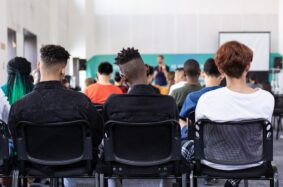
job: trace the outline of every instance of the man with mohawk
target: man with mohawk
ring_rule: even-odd
[[[147,69],[138,50],[133,48],[128,48],[126,49],[122,49],[115,59],[116,63],[119,67],[122,76],[123,76],[130,86],[130,90],[128,94],[118,95],[113,95],[108,98],[104,105],[104,118],[105,122],[112,120],[126,122],[156,122],[173,119],[174,120],[178,120],[178,112],[176,104],[174,99],[170,96],[168,96],[157,94],[153,87],[147,84]],[[169,180],[161,180],[160,182],[162,186],[168,183],[168,186],[172,186],[171,181]],[[153,181],[149,181],[146,183],[150,183]],[[116,183],[119,181],[115,181]]]
[[[140,54],[137,49],[132,48],[122,49],[115,59],[116,63],[119,67],[122,76],[123,76],[130,86],[130,90],[128,94],[124,95],[113,95],[109,97],[105,104],[104,117],[106,123],[109,120],[113,120],[133,122],[154,122],[172,119],[178,120],[178,112],[177,107],[173,98],[169,96],[166,96],[157,94],[153,88],[147,84],[147,70],[145,65]]]

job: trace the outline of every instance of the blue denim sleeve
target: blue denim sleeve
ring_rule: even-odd
[[[186,98],[186,99],[179,114],[180,117],[183,118],[187,118],[190,111],[191,112],[196,107],[196,103],[195,102],[191,100],[190,95],[190,93]]]

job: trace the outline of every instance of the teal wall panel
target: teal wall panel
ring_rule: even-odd
[[[206,53],[208,54],[164,54],[165,59],[165,63],[169,66],[171,71],[173,71],[178,67],[182,67],[184,62],[188,59],[194,59],[198,61],[202,67],[206,60],[206,59],[214,57],[214,54],[210,53]],[[87,76],[90,77],[95,77],[96,75],[97,69],[99,64],[104,61],[107,61],[113,64],[115,60],[114,60],[116,55],[96,55],[87,61]],[[154,66],[158,65],[157,64],[157,56],[159,55],[153,54],[143,54],[142,57],[145,63]],[[282,56],[281,54],[277,53],[271,53],[270,56],[270,67],[272,67],[274,57]],[[119,71],[117,65],[114,65],[114,71]],[[270,79],[272,78],[270,75]]]

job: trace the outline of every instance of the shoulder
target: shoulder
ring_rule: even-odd
[[[122,92],[121,88],[118,87],[114,85],[112,85],[112,89],[116,91],[115,92],[122,94]]]
[[[274,96],[269,92],[259,88],[258,92],[257,90],[259,97],[260,97],[264,100],[262,101],[269,102],[274,102],[275,100]]]
[[[199,101],[200,102],[206,102],[218,100],[218,98],[221,98],[224,94],[225,96],[225,88],[221,88],[217,89],[210,91],[205,92],[200,96]]]
[[[188,85],[184,85],[184,86],[174,89],[173,92],[178,94],[184,92],[182,91],[186,90]]]

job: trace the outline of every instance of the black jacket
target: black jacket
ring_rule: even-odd
[[[171,96],[167,96],[158,94],[155,91],[151,86],[147,85],[134,85],[130,90],[128,94],[120,95],[113,95],[109,97],[104,105],[104,119],[106,123],[109,120],[123,121],[130,122],[155,122],[172,119],[178,120],[178,115],[179,117],[178,110],[176,104],[174,100]]]
[[[47,81],[45,82],[41,82],[37,84],[32,92],[16,102],[12,107],[10,113],[8,124],[13,138],[15,138],[16,134],[16,124],[21,121],[27,121],[35,123],[43,123],[64,122],[78,120],[84,120],[88,121],[92,129],[93,141],[93,147],[96,149],[101,142],[103,134],[103,127],[102,120],[95,108],[91,102],[88,97],[81,93],[70,90],[64,88],[59,81]],[[37,138],[41,138],[38,135]],[[41,142],[37,139],[36,141]]]

